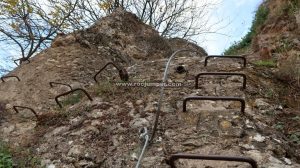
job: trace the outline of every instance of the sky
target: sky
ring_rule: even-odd
[[[213,20],[223,20],[224,24],[228,26],[219,31],[220,34],[208,34],[196,41],[202,41],[198,44],[202,47],[207,51],[209,55],[218,54],[223,54],[224,50],[231,46],[234,41],[238,41],[247,34],[248,31],[252,24],[252,21],[256,10],[263,0],[224,0],[219,4],[218,4],[215,11],[213,11],[211,16]],[[225,35],[219,35],[223,33]]]
[[[252,21],[256,10],[263,0],[209,0],[209,2],[216,2],[217,4],[213,10],[209,13],[211,23],[217,20],[222,20],[221,25],[226,25],[223,29],[218,31],[219,34],[209,34],[203,35],[194,39],[197,43],[207,51],[209,55],[218,54],[222,54],[226,48],[227,48],[235,41],[239,41],[248,31],[251,26]],[[11,70],[15,65],[10,61],[14,58],[18,58],[18,50],[8,50],[3,48],[3,42],[0,42],[0,68],[3,67],[8,68],[9,66]],[[202,3],[206,0],[194,0],[198,3]]]

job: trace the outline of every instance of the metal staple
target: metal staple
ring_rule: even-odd
[[[6,82],[5,81],[4,79],[9,78],[16,78],[19,82],[20,80],[21,79],[17,76],[13,75],[6,75],[8,76],[1,77],[2,82]]]
[[[95,82],[98,83],[97,76],[109,65],[111,65],[115,67],[119,72],[120,79],[124,81],[128,81],[129,77],[128,72],[123,68],[112,62],[109,62],[101,68],[94,76],[94,78],[93,76]]]
[[[18,66],[22,64],[23,62],[28,61],[26,62],[30,63],[30,60],[28,59],[21,58],[19,59],[14,60],[14,63]],[[20,61],[20,64],[17,64],[17,61]]]
[[[247,61],[246,63],[246,58],[244,56],[240,56],[228,55],[223,55],[225,56],[219,55],[210,55],[205,58],[205,62],[204,66],[207,66],[208,62],[208,59],[211,58],[221,58],[226,59],[230,58],[241,59],[243,60],[243,66],[246,67]]]
[[[29,107],[21,106],[13,106],[13,110],[14,109],[16,113],[20,113],[19,112],[18,108],[27,109],[28,109],[34,114],[37,119],[39,118],[39,117],[35,110]]]
[[[224,101],[239,101],[241,104],[241,113],[244,114],[245,112],[245,107],[246,105],[245,100],[244,98],[234,97],[220,96],[222,97],[210,96],[190,96],[185,98],[184,97],[183,104],[183,112],[184,112],[188,111],[186,109],[186,105],[188,101],[193,100],[204,100],[219,101],[217,100]]]
[[[205,155],[187,154],[173,154],[175,155],[171,155],[169,162],[171,168],[176,168],[175,161],[179,159],[185,159],[202,160],[207,160],[224,161],[229,161],[244,162],[249,164],[253,167],[251,168],[257,168],[257,162],[251,158],[247,157],[231,156],[227,156],[209,155]]]

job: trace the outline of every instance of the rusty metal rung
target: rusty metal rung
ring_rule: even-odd
[[[3,79],[10,78],[16,78],[19,82],[20,80],[21,79],[17,76],[13,75],[11,75],[7,76],[1,77],[1,81],[4,82],[6,81]]]
[[[242,56],[238,56],[226,55],[223,56],[219,55],[210,55],[205,58],[205,62],[204,66],[207,66],[208,60],[210,58],[222,58],[227,59],[231,58],[229,59],[233,58],[238,59],[242,59],[243,61],[243,66],[246,67],[247,61],[246,63],[246,58]]]
[[[100,69],[94,76],[94,79],[96,83],[98,83],[97,76],[109,65],[113,65],[119,72],[120,79],[124,81],[128,81],[129,77],[129,76],[126,70],[125,69],[118,66],[114,63],[112,62],[108,62],[105,66]]]
[[[185,159],[202,160],[207,160],[224,161],[240,162],[249,163],[252,167],[253,168],[258,168],[257,162],[253,159],[249,157],[232,156],[228,156],[210,155],[205,155],[187,154],[174,154],[173,156],[172,154],[169,160],[169,163],[171,167],[172,168],[176,168],[175,161],[179,159]]]
[[[93,101],[92,97],[91,97],[87,91],[81,88],[76,88],[78,89],[73,89],[67,92],[60,94],[57,96],[55,98],[56,103],[58,104],[61,109],[62,107],[62,106],[58,99],[59,97],[67,95],[76,91],[82,91],[87,96],[90,101]]]
[[[200,74],[196,75],[195,80],[195,89],[196,89],[200,88],[198,86],[198,84],[200,76],[211,75],[215,75],[230,76],[239,76],[243,77],[243,89],[246,89],[246,75],[242,73],[236,73],[232,72],[234,73],[226,72],[207,72],[203,73],[198,73]]]
[[[49,82],[51,88],[52,86],[53,88],[53,84],[59,85],[63,85],[69,87],[72,91],[72,86],[71,85],[58,82]]]
[[[13,109],[17,112],[15,113],[19,113],[19,112],[18,108],[27,109],[28,109],[34,114],[37,119],[38,119],[38,113],[37,115],[36,111],[29,107],[21,106],[13,106]]]
[[[225,101],[237,101],[241,102],[241,111],[243,115],[245,112],[245,100],[243,98],[235,97],[227,97],[223,96],[225,97],[220,96],[222,97],[210,96],[191,96],[189,97],[184,98],[183,103],[183,112],[186,112],[187,111],[186,108],[187,101],[192,100],[209,100],[216,101],[220,100]]]
[[[20,61],[20,66],[22,63],[22,62],[27,61],[29,64],[30,62],[30,60],[28,59],[21,58],[19,59],[14,60],[14,62],[18,67],[19,65],[17,62],[18,61]]]

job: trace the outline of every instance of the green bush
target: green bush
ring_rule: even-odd
[[[299,0],[289,0],[283,8],[282,10],[287,12],[289,16],[293,16],[295,12],[299,9],[300,5],[300,4]]]
[[[77,104],[79,101],[80,103],[80,101],[83,96],[84,95],[80,92],[76,93],[75,93],[67,97],[68,98],[64,100],[62,104],[65,106]]]
[[[96,88],[95,86],[94,91],[98,97],[99,96],[101,95],[103,96],[108,94],[110,95],[112,94],[113,96],[116,91],[117,90],[116,85],[108,81],[104,81],[96,85]],[[118,82],[122,82],[124,81],[120,81]]]
[[[240,41],[236,42],[235,42],[227,49],[224,52],[225,55],[229,55],[236,54],[241,51],[245,50],[246,48],[250,47],[253,37],[257,34],[257,30],[261,27],[267,18],[269,13],[269,9],[263,5],[261,5],[257,10],[253,22],[252,20],[252,25],[249,31]]]
[[[34,155],[33,150],[31,149],[16,148],[10,150],[8,147],[8,145],[4,142],[0,140],[0,168],[11,168],[15,167],[20,168],[34,168],[38,167],[40,168],[44,168],[46,167],[41,167],[41,159],[35,156]],[[12,150],[15,155],[14,154],[14,158],[12,158]]]
[[[296,133],[290,135],[289,137],[290,141],[291,141],[297,144],[300,144],[300,132],[296,132]]]
[[[12,168],[13,166],[13,162],[12,157],[8,149],[4,143],[0,141],[0,168]]]

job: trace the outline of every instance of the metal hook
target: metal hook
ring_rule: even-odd
[[[17,76],[13,75],[9,75],[7,76],[1,77],[2,82],[6,82],[5,81],[4,79],[9,78],[16,78],[19,82],[20,80],[21,79]]]
[[[14,62],[17,66],[21,65],[24,61],[28,61],[26,62],[30,63],[30,60],[28,59],[21,58],[19,59],[14,60]],[[20,64],[17,63],[17,61],[20,61]]]
[[[29,109],[35,116],[38,120],[38,114],[34,111],[36,110],[31,109],[33,108],[22,106],[13,106],[13,109],[17,112],[15,113],[19,113],[19,112],[17,108]]]
[[[118,66],[114,63],[112,62],[108,62],[105,66],[100,69],[94,76],[94,79],[96,83],[98,83],[97,76],[109,65],[113,65],[119,72],[120,79],[124,81],[128,81],[129,77],[129,76],[126,70],[125,69]]]

